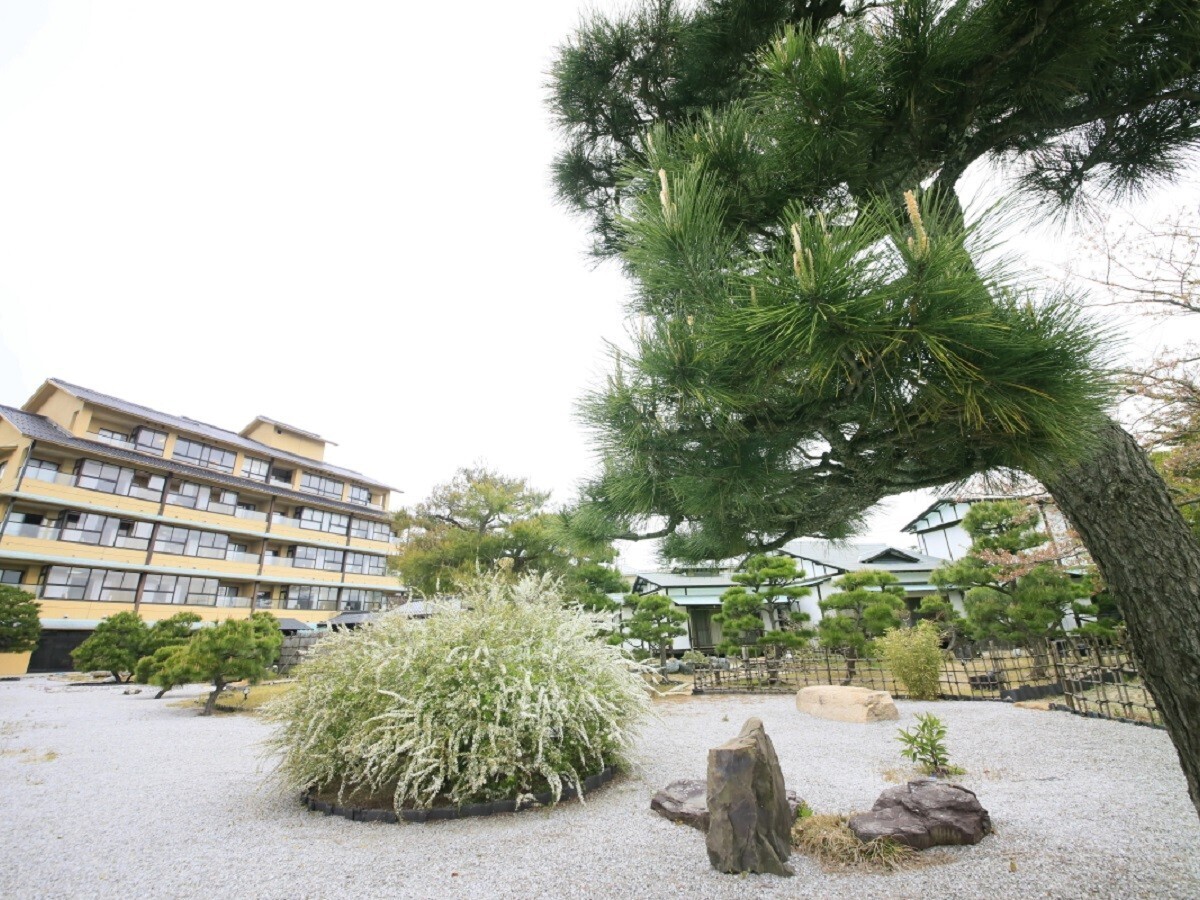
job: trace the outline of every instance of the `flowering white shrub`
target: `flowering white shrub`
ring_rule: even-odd
[[[327,636],[296,671],[297,685],[266,708],[277,728],[269,744],[283,755],[279,773],[291,788],[337,791],[340,798],[391,798],[395,809],[484,802],[549,790],[558,798],[566,782],[582,788],[583,779],[609,765],[621,764],[633,727],[647,710],[647,693],[638,671],[618,649],[595,637],[605,619],[564,606],[556,581],[529,576],[512,585],[499,578],[484,579],[465,594],[465,609],[442,609],[419,622],[393,612],[362,629]]]

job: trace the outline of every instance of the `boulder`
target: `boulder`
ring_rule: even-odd
[[[785,864],[790,854],[790,828],[793,820],[789,810],[783,777],[773,745],[758,718],[750,718],[744,725],[738,737],[708,752],[707,777],[707,804],[710,820],[707,835],[707,850],[712,867],[727,873],[765,873],[790,876],[794,872]]]
[[[705,782],[693,779],[682,779],[671,783],[656,793],[651,801],[651,809],[668,819],[674,822],[692,827],[702,832],[707,832],[709,827],[709,815],[707,805],[707,787]],[[804,802],[793,790],[787,790],[786,795],[789,811],[789,821],[794,821],[798,809]]]
[[[882,721],[895,721],[900,718],[892,697],[887,692],[852,686],[834,686],[824,685],[803,688],[796,694],[796,705],[798,710],[823,718],[837,721],[858,723]]]
[[[702,781],[692,779],[676,780],[656,793],[651,801],[651,808],[672,821],[693,827],[703,832],[707,832],[709,825],[709,816],[706,799],[707,785]]]
[[[859,839],[866,842],[883,836],[918,850],[940,845],[975,844],[992,831],[990,817],[973,792],[961,786],[930,780],[916,780],[884,791],[869,812],[849,818],[849,827]]]

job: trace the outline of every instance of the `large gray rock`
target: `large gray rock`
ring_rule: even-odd
[[[759,718],[750,718],[744,725],[738,737],[708,752],[707,781],[707,804],[710,822],[707,834],[707,849],[712,866],[721,872],[734,873],[746,872],[793,875],[786,862],[790,855],[790,832],[792,821],[787,801],[784,780],[774,748]]]
[[[929,780],[921,780],[885,790],[870,811],[850,818],[849,827],[859,839],[866,842],[883,836],[919,850],[940,845],[976,844],[991,831],[990,817],[973,792],[960,786]]]
[[[651,801],[651,808],[672,821],[693,827],[703,832],[707,832],[709,825],[709,816],[706,799],[707,785],[702,781],[691,779],[674,781],[654,795]]]
[[[651,808],[664,817],[674,822],[692,827],[702,832],[708,832],[710,820],[707,805],[707,786],[705,782],[693,779],[682,779],[671,783],[656,793],[651,801]],[[789,822],[794,821],[798,809],[804,802],[793,790],[787,790],[786,794],[789,811]]]

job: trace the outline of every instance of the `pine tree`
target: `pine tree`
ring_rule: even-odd
[[[41,634],[39,607],[32,594],[9,585],[0,585],[0,653],[24,653],[35,649]]]
[[[899,491],[955,481],[999,465],[1039,476],[1079,533],[1120,605],[1143,672],[1180,754],[1193,802],[1200,808],[1200,600],[1200,549],[1137,442],[1105,415],[1107,387],[1096,330],[1076,315],[1068,298],[1041,296],[986,265],[966,226],[955,187],[970,164],[999,159],[1020,170],[1023,188],[1048,212],[1085,191],[1121,193],[1171,175],[1200,141],[1200,7],[1180,0],[1054,0],[1050,2],[914,0],[859,4],[710,0],[687,12],[660,2],[620,20],[594,22],[563,50],[556,73],[554,108],[571,145],[557,167],[560,194],[592,217],[602,253],[618,253],[638,288],[632,312],[641,317],[633,354],[622,356],[611,384],[587,403],[605,461],[575,521],[596,537],[630,536],[658,516],[672,557],[717,558],[775,545],[803,533],[843,537],[877,499]],[[698,46],[718,46],[707,80]],[[749,22],[780,34],[759,46]]]
[[[91,635],[70,653],[76,668],[85,671],[109,671],[117,682],[131,679],[139,660],[145,654],[149,636],[149,628],[137,614],[132,612],[121,612],[102,620]]]
[[[772,659],[781,658],[787,650],[801,647],[810,640],[814,632],[804,624],[810,619],[807,613],[789,611],[790,603],[809,594],[810,590],[795,583],[804,576],[791,556],[758,554],[750,557],[731,578],[738,584],[722,593],[722,612],[713,618],[722,626],[724,639],[718,649],[725,655],[752,648],[755,653],[764,652]]]
[[[643,644],[652,653],[658,653],[660,666],[665,670],[667,663],[667,655],[673,643],[674,638],[686,634],[687,630],[683,625],[687,618],[686,613],[675,608],[670,599],[661,595],[652,594],[644,596],[629,595],[625,602],[633,608],[632,617],[621,622],[621,631],[626,638]]]
[[[256,612],[247,619],[230,619],[216,625],[198,630],[185,643],[159,650],[139,672],[139,679],[160,686],[162,694],[178,685],[201,682],[211,683],[213,688],[206,700],[202,715],[211,715],[221,693],[229,683],[245,680],[253,684],[265,677],[278,657],[283,638],[276,619],[270,613]]]
[[[1089,600],[1093,591],[1091,579],[1082,573],[1072,574],[1058,563],[1046,532],[1041,529],[1037,509],[1015,500],[975,503],[961,523],[973,540],[967,556],[932,571],[930,580],[941,588],[963,590],[967,617],[966,626],[972,638],[1023,642],[1065,634],[1063,620],[1073,616],[1088,633],[1112,634],[1111,624],[1098,622],[1099,610]]]
[[[834,580],[834,584],[840,590],[819,601],[823,615],[818,625],[818,637],[822,646],[843,654],[847,662],[847,674],[843,684],[850,684],[855,674],[856,661],[866,655],[872,640],[902,625],[905,591],[894,574],[880,570],[865,570],[846,574]]]

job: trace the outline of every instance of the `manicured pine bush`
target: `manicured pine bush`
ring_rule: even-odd
[[[389,613],[367,627],[326,637],[296,670],[297,686],[265,708],[276,728],[270,745],[282,755],[279,775],[291,789],[336,791],[341,799],[389,800],[395,809],[488,802],[549,790],[557,800],[567,782],[581,788],[584,777],[623,762],[634,728],[649,704],[639,669],[621,650],[597,636],[609,618],[564,606],[557,581],[529,575],[513,584],[499,577],[484,578],[465,592],[463,609],[441,608],[424,621]]]

